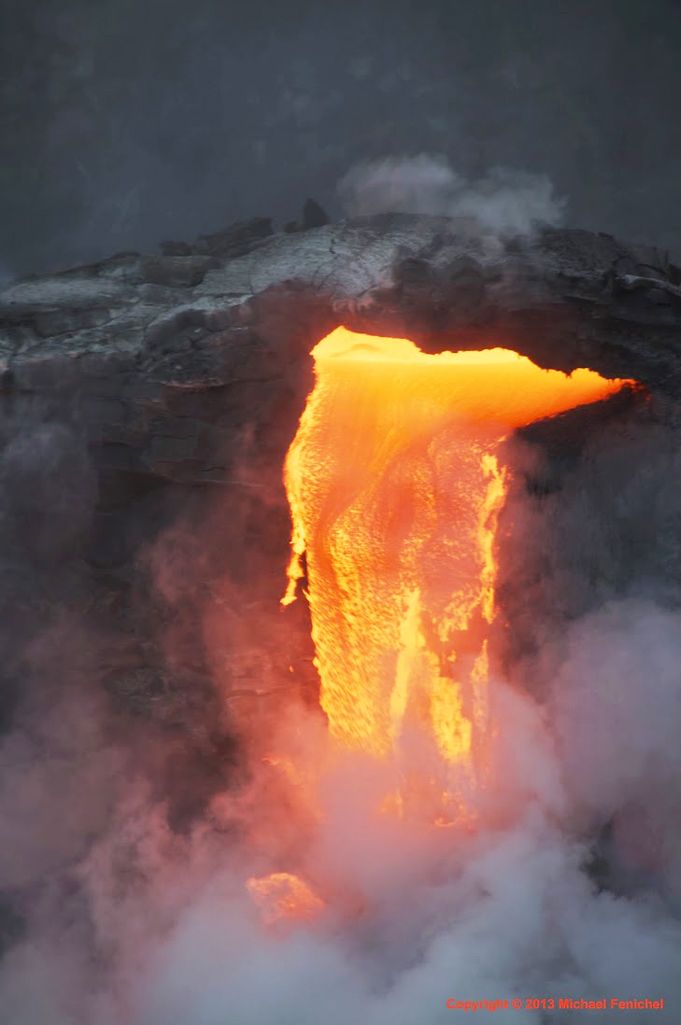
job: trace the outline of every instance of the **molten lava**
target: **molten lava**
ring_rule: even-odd
[[[275,925],[284,920],[308,920],[316,916],[324,907],[323,901],[317,897],[306,883],[294,874],[286,872],[276,872],[264,877],[252,877],[247,880],[246,888],[260,912],[263,922],[267,925]]]
[[[314,348],[316,381],[285,463],[285,482],[293,520],[293,551],[285,604],[293,600],[306,557],[307,589],[323,706],[335,746],[394,761],[396,790],[385,801],[401,813],[424,815],[441,826],[466,820],[470,788],[485,782],[486,748],[492,732],[487,701],[488,658],[487,636],[494,609],[496,519],[505,495],[505,471],[498,465],[497,448],[513,428],[613,394],[625,382],[606,380],[588,369],[567,374],[540,369],[525,357],[504,349],[424,355],[410,340],[364,336],[339,327]]]

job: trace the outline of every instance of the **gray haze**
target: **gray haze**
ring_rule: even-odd
[[[4,278],[85,261],[117,251],[153,247],[163,238],[189,238],[251,215],[273,215],[278,225],[297,216],[304,197],[312,195],[338,217],[337,181],[358,162],[420,154],[443,155],[458,174],[476,180],[501,167],[550,177],[557,197],[567,197],[566,222],[681,251],[681,143],[678,130],[681,87],[681,5],[673,0],[571,0],[570,4],[537,0],[422,0],[347,0],[333,5],[301,0],[258,0],[238,5],[228,0],[98,0],[3,0],[0,12],[0,66],[3,70],[0,181],[0,276]]]

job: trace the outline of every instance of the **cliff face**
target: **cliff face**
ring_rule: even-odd
[[[566,370],[587,366],[611,377],[634,377],[652,391],[654,410],[634,400],[605,415],[607,423],[644,422],[667,440],[675,430],[677,401],[681,396],[681,273],[657,250],[625,246],[608,236],[552,229],[525,243],[482,236],[472,223],[398,215],[274,235],[265,219],[236,226],[193,244],[167,243],[161,256],[123,254],[98,264],[16,284],[0,294],[3,451],[0,479],[5,497],[2,544],[8,588],[3,621],[7,684],[3,707],[7,724],[20,704],[25,675],[57,658],[62,680],[99,679],[123,717],[143,716],[154,729],[175,730],[174,772],[185,781],[174,789],[180,819],[226,770],[229,729],[223,706],[254,717],[276,694],[297,686],[303,695],[315,695],[307,613],[301,603],[280,611],[290,527],[280,470],[312,381],[309,353],[316,341],[338,324],[373,333],[410,337],[427,352],[503,344],[531,357],[538,365]],[[551,454],[542,487],[560,491],[562,467],[574,468],[587,441],[578,416],[561,444],[538,433],[525,439]],[[69,621],[70,642],[56,625]]]
[[[610,376],[634,377],[655,390],[673,395],[681,391],[681,274],[658,250],[627,247],[606,236],[577,231],[547,231],[531,243],[506,243],[478,234],[472,224],[401,215],[271,236],[268,221],[257,220],[199,240],[194,246],[165,243],[163,256],[123,254],[99,264],[13,285],[0,295],[0,336],[5,394],[67,396],[80,404],[83,424],[103,466],[175,480],[228,481],[231,446],[244,427],[276,428],[284,449],[310,384],[308,350],[323,333],[340,323],[369,332],[409,336],[427,351],[480,346],[494,334],[541,365],[567,370],[586,365]]]

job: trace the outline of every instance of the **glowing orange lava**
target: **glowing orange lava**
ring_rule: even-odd
[[[273,925],[285,920],[293,921],[308,920],[315,917],[324,907],[323,901],[315,895],[308,885],[296,875],[286,872],[276,872],[260,878],[252,877],[247,880],[246,888],[260,912],[261,918],[266,925]]]
[[[294,599],[305,553],[313,637],[321,686],[321,704],[328,717],[331,738],[337,746],[395,762],[396,795],[386,797],[387,805],[412,813],[415,807],[442,826],[466,819],[466,793],[485,778],[485,747],[489,737],[487,636],[494,609],[496,519],[506,491],[505,474],[497,459],[498,446],[513,428],[613,394],[625,382],[606,380],[588,369],[567,374],[540,369],[526,358],[505,349],[425,355],[411,341],[357,334],[340,327],[314,348],[316,381],[285,463],[285,482],[293,518],[292,556],[285,604]]]

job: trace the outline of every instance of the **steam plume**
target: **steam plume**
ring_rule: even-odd
[[[360,216],[388,212],[398,212],[474,218],[485,231],[504,237],[530,234],[541,224],[557,225],[562,220],[566,200],[555,198],[551,181],[546,176],[497,167],[478,179],[467,178],[453,170],[444,157],[421,155],[416,157],[394,158],[354,166],[339,182],[339,194],[349,216]]]

